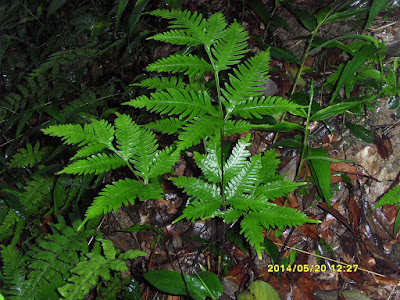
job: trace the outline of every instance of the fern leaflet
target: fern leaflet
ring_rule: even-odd
[[[400,185],[397,185],[382,197],[377,204],[374,205],[373,209],[386,205],[391,205],[395,204],[399,206],[400,204]]]
[[[189,55],[185,56],[176,54],[158,60],[147,67],[147,71],[166,72],[171,72],[172,74],[180,72],[186,74],[184,75],[193,76],[198,74],[201,75],[205,73],[213,70],[212,66],[207,62],[203,59],[197,56]]]

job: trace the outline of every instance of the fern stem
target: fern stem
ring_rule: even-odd
[[[310,99],[308,107],[306,123],[305,131],[304,136],[302,151],[300,158],[300,161],[299,166],[297,170],[297,174],[296,175],[297,179],[300,179],[300,175],[302,166],[304,162],[305,152],[307,147],[307,143],[309,130],[309,126],[311,114],[311,108],[313,100],[314,92],[314,81],[312,80],[310,91]]]

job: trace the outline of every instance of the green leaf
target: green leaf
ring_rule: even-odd
[[[143,188],[143,184],[135,180],[127,178],[127,179],[117,181],[105,187],[94,200],[92,204],[88,209],[86,213],[86,217],[90,219],[94,218],[99,215],[105,214],[111,211],[115,211],[123,205],[134,204],[136,199]]]
[[[311,159],[308,163],[310,167],[312,174],[313,180],[316,185],[319,192],[329,206],[330,205],[331,189],[331,182],[330,180],[331,176],[330,165],[329,161],[325,160],[317,159]],[[326,151],[322,148],[315,149],[309,148],[307,150],[309,158],[314,158],[319,156],[328,158],[328,153],[327,155]]]
[[[114,154],[113,155],[103,154],[101,153],[93,156],[74,162],[66,167],[61,171],[57,174],[75,174],[80,175],[85,174],[89,174],[93,173],[97,175],[98,174],[126,165],[126,162],[118,156]]]
[[[10,36],[4,34],[0,36],[0,67],[2,64],[2,60],[10,44],[11,40]]]
[[[312,31],[317,27],[317,23],[313,15],[308,11],[302,9],[296,8],[289,2],[287,1],[280,2],[284,5],[297,16],[306,28]]]
[[[115,121],[115,125],[116,129],[115,134],[117,140],[118,150],[119,150],[118,154],[127,162],[134,154],[134,149],[140,137],[140,129],[138,125],[127,115],[123,114],[122,115],[117,113],[118,118]]]
[[[240,61],[244,56],[244,54],[250,50],[246,49],[247,45],[246,40],[247,42],[248,37],[247,33],[242,26],[235,21],[228,28],[224,30],[224,34],[217,42],[211,50],[211,51],[215,59],[214,65],[216,73],[217,72],[228,69],[230,65],[234,65],[240,62]]]
[[[255,280],[250,286],[247,290],[238,295],[238,300],[281,300],[280,296],[279,295],[273,287],[269,284],[265,282],[260,280]]]
[[[325,108],[320,110],[313,115],[311,116],[310,121],[318,121],[325,120],[329,118],[340,114],[345,112],[352,107],[363,103],[368,102],[376,98],[376,94],[361,100],[355,101],[343,102],[329,106]]]
[[[275,46],[271,46],[270,49],[271,56],[276,59],[279,60],[285,61],[297,64],[300,64],[300,60],[291,52],[285,49]]]
[[[120,0],[118,4],[117,12],[116,17],[115,26],[118,30],[119,27],[119,25],[123,12],[124,12],[126,7],[129,2],[129,0]]]
[[[184,117],[192,118],[196,116],[201,116],[206,114],[210,114],[214,116],[219,116],[219,114],[215,107],[212,105],[210,96],[205,92],[198,92],[172,89],[168,89],[167,92],[161,91],[155,93],[151,93],[150,98],[146,96],[141,96],[124,104],[139,108],[147,107],[145,108],[152,112],[156,112],[162,114],[174,115],[175,114],[179,115],[183,118]]]
[[[204,74],[206,72],[211,72],[213,69],[211,65],[202,58],[194,55],[183,55],[175,54],[169,56],[165,58],[162,58],[151,64],[147,66],[147,71],[164,72],[170,72],[173,74],[179,72],[189,76],[200,75]]]
[[[283,122],[276,124],[272,125],[260,124],[254,124],[250,127],[253,129],[257,130],[261,130],[277,132],[288,132],[294,130],[301,130],[301,132],[304,128],[304,127],[298,124],[287,122],[283,121]]]
[[[149,1],[150,0],[137,0],[133,9],[129,17],[128,24],[129,31],[129,35],[132,35],[140,17],[140,16],[145,8]]]
[[[346,126],[350,131],[353,135],[365,142],[372,144],[374,144],[374,140],[372,132],[364,127],[364,126],[359,125],[350,123],[345,123]]]
[[[373,209],[386,205],[391,205],[393,204],[400,205],[400,185],[396,185],[395,187],[385,194],[383,196],[379,201],[378,203],[374,205]]]
[[[177,272],[165,270],[152,270],[143,275],[146,280],[158,289],[166,293],[177,295],[187,295],[187,291],[189,291],[190,296],[196,300],[203,300],[208,296],[214,299],[218,299],[218,297],[222,295],[222,285],[215,274],[208,272],[203,272],[193,275],[182,275]]]
[[[335,99],[339,92],[342,87],[353,77],[356,72],[358,72],[362,65],[375,54],[380,50],[373,46],[369,45],[365,45],[354,55],[353,59],[348,62],[343,70],[331,99]]]
[[[379,13],[382,10],[386,7],[389,1],[390,0],[374,0],[372,3],[371,10],[370,8],[368,19],[365,25],[364,30],[365,31],[375,19],[376,17]]]
[[[398,210],[398,212],[395,220],[394,227],[393,235],[397,235],[396,234],[400,227],[400,214]]]
[[[61,7],[65,4],[66,0],[52,0],[47,10],[47,17],[48,17],[54,13]]]

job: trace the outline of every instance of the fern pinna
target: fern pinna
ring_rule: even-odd
[[[62,138],[65,144],[74,144],[80,147],[73,158],[73,162],[62,170],[58,174],[98,174],[125,166],[131,170],[136,179],[125,178],[108,185],[101,191],[87,211],[85,221],[113,210],[115,211],[124,204],[133,204],[137,198],[143,201],[150,199],[158,199],[162,197],[163,191],[159,185],[153,182],[156,177],[168,172],[178,159],[178,152],[169,147],[163,150],[157,150],[157,145],[154,133],[150,130],[137,125],[129,116],[118,113],[114,125],[104,120],[93,120],[91,124],[79,125],[70,124],[53,126],[43,130],[44,133]]]
[[[143,95],[124,104],[138,108],[143,108],[161,115],[160,119],[145,126],[164,133],[178,134],[177,149],[186,149],[203,141],[207,143],[206,154],[195,153],[194,160],[203,173],[203,178],[171,178],[174,184],[183,189],[190,197],[189,202],[181,218],[195,219],[219,216],[228,224],[242,217],[242,231],[250,243],[256,247],[257,253],[261,257],[261,245],[263,241],[263,228],[294,226],[313,221],[308,219],[306,215],[295,210],[274,205],[268,201],[284,195],[300,185],[275,176],[277,166],[276,153],[272,151],[251,157],[247,149],[249,138],[239,141],[228,159],[224,158],[224,137],[236,133],[246,132],[258,126],[251,123],[251,119],[286,112],[302,114],[300,106],[282,97],[264,97],[262,83],[267,81],[270,57],[268,51],[259,52],[254,56],[242,61],[248,51],[247,46],[248,35],[242,26],[235,21],[229,26],[221,13],[217,13],[206,19],[200,14],[196,12],[173,10],[156,10],[150,14],[171,20],[168,31],[157,34],[149,39],[190,47],[197,46],[203,52],[205,59],[191,53],[186,55],[174,54],[158,60],[147,67],[147,71],[173,74],[173,76],[156,77],[146,79],[136,85],[155,90],[149,96]],[[212,73],[214,80],[205,83],[204,73]]]

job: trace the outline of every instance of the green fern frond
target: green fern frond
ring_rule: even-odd
[[[155,138],[155,134],[151,131],[146,129],[141,129],[139,132],[140,138],[136,142],[135,148],[133,149],[134,153],[133,157],[132,157],[131,161],[134,165],[136,170],[135,174],[140,177],[144,179],[147,184],[150,175],[152,164],[155,158],[157,147],[156,145],[157,141]]]
[[[205,92],[199,92],[197,93],[193,91],[188,92],[184,90],[168,89],[167,92],[161,91],[151,94],[149,99],[147,96],[141,96],[123,104],[139,108],[145,107],[148,111],[155,112],[162,114],[175,115],[173,114],[180,115],[182,118],[187,117],[192,118],[196,116],[201,116],[207,114],[218,116],[218,112],[211,102],[210,96]]]
[[[125,161],[129,161],[129,159],[133,156],[134,152],[134,148],[140,138],[140,128],[128,115],[122,114],[117,114],[118,117],[115,121],[115,127],[116,129],[115,134],[117,142],[118,148],[118,153]]]
[[[119,272],[128,270],[125,260],[137,258],[137,257],[146,255],[144,252],[136,250],[129,250],[122,255],[122,254],[117,257],[117,253],[111,241],[100,239],[103,249],[105,255],[104,256],[96,251],[93,251],[87,254],[85,259],[81,260],[70,272],[75,275],[70,277],[65,285],[57,289],[63,298],[72,300],[77,299],[83,299],[98,282],[101,278],[107,281],[113,278],[113,271],[117,271]]]
[[[33,148],[29,142],[26,146],[26,149],[24,148],[19,149],[19,153],[14,154],[11,160],[8,164],[8,166],[12,168],[16,168],[33,167],[36,163],[41,161],[43,157],[43,155],[47,152],[48,148],[46,147],[40,149],[40,144],[38,140]]]
[[[27,253],[29,260],[28,266],[30,270],[24,293],[24,299],[54,299],[58,298],[57,288],[61,286],[70,275],[70,271],[79,261],[79,256],[88,253],[88,245],[86,239],[97,234],[94,230],[84,231],[78,233],[70,227],[61,223],[52,226],[53,234],[38,238],[35,245],[31,246]]]
[[[251,145],[248,141],[243,140],[239,140],[236,145],[233,149],[231,154],[226,162],[224,170],[225,170],[224,177],[225,180],[228,181],[240,173],[243,168],[248,164],[247,158],[251,156],[251,155],[247,147]]]
[[[96,138],[96,142],[99,143],[106,145],[109,147],[112,147],[112,143],[114,139],[114,135],[115,129],[114,131],[114,126],[109,123],[105,120],[93,120],[92,123]]]
[[[206,28],[206,47],[210,47],[213,43],[221,37],[223,36],[224,30],[227,26],[227,23],[223,14],[219,12],[217,12],[209,17],[207,21]]]
[[[149,38],[155,40],[176,45],[180,45],[197,46],[203,43],[200,39],[196,37],[184,30],[174,29],[176,30],[171,30],[166,32],[157,34]]]
[[[264,240],[264,233],[265,229],[263,227],[260,223],[260,221],[257,217],[259,216],[254,213],[255,212],[251,212],[245,216],[241,222],[241,225],[242,229],[240,233],[244,235],[247,241],[252,245],[254,245],[259,258],[261,258],[262,257],[261,252],[261,245],[263,244]]]
[[[194,152],[194,159],[196,163],[196,164],[201,170],[205,177],[208,181],[213,183],[217,183],[221,182],[222,178],[222,170],[220,160],[221,162],[220,155],[219,158],[217,153],[211,149],[210,148],[207,154],[208,155],[199,154],[201,153]]]
[[[279,175],[277,175],[277,170],[279,163],[280,165],[280,160],[276,158],[280,156],[274,149],[272,149],[263,153],[263,155],[261,161],[262,167],[260,171],[260,182],[265,183],[280,179],[285,176]]]
[[[94,200],[92,204],[88,209],[86,213],[86,217],[90,219],[94,218],[99,215],[105,214],[112,211],[116,211],[120,206],[125,205],[134,204],[137,197],[144,185],[138,181],[127,178],[127,179],[117,181],[105,187]]]
[[[50,126],[42,130],[45,134],[56,137],[60,137],[62,141],[66,144],[75,144],[81,146],[91,143],[96,142],[97,140],[92,124],[85,124],[83,128],[81,125],[69,124],[65,124],[63,125],[58,125]]]
[[[80,175],[85,174],[83,175],[90,174],[98,174],[126,165],[126,163],[123,159],[118,156],[114,154],[110,154],[100,153],[101,154],[93,155],[86,159],[82,159],[72,163],[66,167],[61,171],[57,174],[75,174]]]
[[[400,185],[397,185],[382,197],[377,204],[374,205],[373,209],[386,205],[391,205],[393,204],[400,205]]]
[[[242,102],[235,106],[231,113],[234,115],[238,115],[244,118],[253,118],[251,117],[261,118],[265,115],[270,115],[284,112],[303,107],[296,104],[287,99],[281,97],[277,97],[272,97],[251,98],[247,101]]]
[[[235,21],[228,28],[224,30],[224,34],[213,46],[212,50],[211,50],[215,60],[214,65],[216,72],[228,69],[232,65],[238,64],[243,57],[245,53],[250,50],[244,48],[248,47],[246,42],[248,38],[247,33],[243,27]]]
[[[177,220],[179,220],[183,218],[195,220],[198,219],[206,219],[214,217],[218,212],[222,204],[222,202],[218,202],[209,200],[202,199],[204,200],[193,200],[187,205],[182,213],[181,217]]]
[[[190,54],[186,56],[184,55],[174,54],[176,55],[171,55],[165,58],[162,58],[153,63],[147,66],[147,70],[152,72],[153,71],[160,73],[160,72],[183,73],[188,76],[201,75],[207,72],[211,72],[213,69],[211,65],[202,58]]]
[[[170,172],[172,167],[179,159],[179,151],[174,150],[168,147],[163,150],[159,151],[156,152],[152,160],[150,169],[148,174],[148,178],[153,178],[160,175]]]
[[[216,216],[218,216],[224,219],[224,221],[228,224],[232,223],[240,219],[240,218],[246,213],[242,211],[234,208],[233,207],[229,207],[227,210],[218,212],[217,211]]]
[[[254,98],[262,95],[265,88],[261,86],[261,83],[265,82],[269,76],[268,75],[270,56],[268,51],[264,51],[257,54],[257,55],[250,58],[246,61],[239,65],[234,70],[234,75],[230,75],[230,82],[225,84],[225,89],[221,90],[225,98],[229,103],[227,109],[227,114],[229,115],[237,104],[241,103],[252,97]]]
[[[264,210],[266,206],[271,205],[271,204],[266,197],[256,197],[252,195],[244,194],[243,194],[229,200],[229,204],[236,209],[239,210],[243,211],[243,213],[245,213],[250,210],[255,211],[259,211]]]
[[[257,155],[250,158],[250,162],[246,162],[243,167],[238,174],[233,177],[227,184],[225,193],[228,201],[232,200],[236,196],[245,193],[252,193],[259,182],[258,175],[259,171],[261,168],[261,155]]]
[[[0,279],[2,283],[1,285],[1,289],[4,293],[5,296],[8,296],[8,299],[22,299],[24,295],[23,292],[26,287],[26,281],[25,277],[27,272],[26,271],[26,262],[27,258],[11,245],[7,246],[0,246],[2,248],[1,252],[2,264],[2,275]]]
[[[183,89],[187,86],[186,85],[182,80],[183,79],[176,77],[173,76],[169,77],[158,77],[148,78],[138,83],[132,85],[136,86],[146,87],[150,89],[166,90],[171,88],[178,89]]]
[[[268,205],[263,211],[259,212],[252,212],[248,215],[253,214],[258,219],[262,226],[263,226],[267,229],[275,227],[282,228],[289,227],[293,227],[301,225],[305,223],[316,223],[320,222],[320,221],[307,218],[305,214],[295,209],[291,208],[283,207],[275,205]]]
[[[292,181],[282,180],[279,180],[271,182],[258,186],[255,192],[256,195],[258,195],[266,197],[271,200],[284,196],[295,189],[297,187],[306,184],[305,182],[297,183]]]
[[[189,121],[182,129],[182,133],[179,134],[178,139],[180,140],[177,144],[179,149],[186,149],[194,145],[198,144],[207,137],[213,136],[219,132],[223,125],[223,121],[219,118],[215,118],[214,116],[206,115],[207,116],[197,117]]]
[[[149,14],[156,16],[162,17],[168,19],[173,19],[170,23],[169,28],[176,28],[185,29],[186,32],[190,34],[193,38],[197,38],[200,42],[204,41],[205,33],[206,20],[204,20],[202,14],[195,12],[193,14],[189,11],[185,10],[186,11],[174,10],[155,10]]]
[[[86,145],[77,151],[75,155],[70,159],[73,160],[74,160],[78,158],[82,158],[90,156],[98,153],[102,151],[107,148],[107,146],[103,144],[93,143]]]
[[[187,124],[189,122],[186,120],[182,120],[177,118],[171,117],[173,118],[162,119],[143,125],[144,128],[146,128],[154,130],[165,134],[174,134],[179,132],[183,126]]]
[[[226,120],[224,128],[226,137],[227,136],[232,135],[238,133],[248,132],[251,130],[252,126],[252,124],[245,120]]]
[[[188,194],[193,200],[197,201],[212,202],[222,204],[222,199],[220,195],[220,188],[213,184],[210,184],[200,179],[196,178],[182,177],[177,178],[169,178],[177,187],[182,188],[184,192]]]

